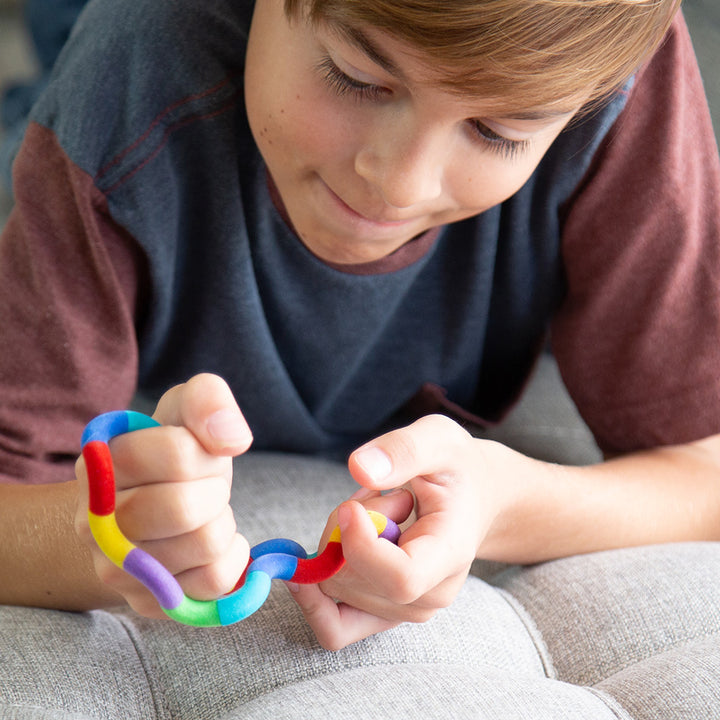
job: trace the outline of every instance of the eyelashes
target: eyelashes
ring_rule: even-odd
[[[512,140],[501,135],[495,132],[478,120],[472,120],[468,121],[479,138],[492,149],[503,157],[511,160],[530,148],[531,140]]]
[[[317,64],[317,69],[328,87],[339,97],[350,97],[356,100],[376,102],[389,96],[392,91],[381,86],[363,82],[352,77],[343,72],[328,54]],[[530,147],[531,140],[513,140],[505,137],[495,132],[479,120],[475,119],[468,119],[467,123],[474,139],[492,151],[504,158],[510,160],[518,156]]]
[[[387,90],[381,86],[365,83],[355,79],[340,70],[330,57],[327,56],[318,63],[318,68],[328,86],[339,96],[354,95],[357,99],[370,100],[377,100],[386,94]]]

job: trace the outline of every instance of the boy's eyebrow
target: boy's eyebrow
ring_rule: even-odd
[[[401,69],[379,49],[371,39],[363,32],[359,28],[344,24],[338,24],[334,26],[348,41],[362,52],[372,61],[394,76],[401,80],[405,79],[404,75]]]
[[[498,120],[504,120],[537,121],[557,119],[570,114],[574,111],[564,109],[552,110],[548,109],[544,110],[514,111],[506,115],[500,115],[496,116]]]

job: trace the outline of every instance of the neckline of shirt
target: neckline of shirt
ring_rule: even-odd
[[[327,266],[337,271],[348,274],[369,276],[392,273],[408,267],[426,256],[432,248],[440,234],[442,226],[432,228],[409,240],[392,253],[376,260],[360,263],[336,263],[320,257],[304,244],[293,226],[278,190],[270,173],[266,168],[266,177],[267,187],[272,203],[286,225],[292,232],[295,237],[312,256]]]

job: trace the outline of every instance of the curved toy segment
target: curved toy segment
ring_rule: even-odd
[[[114,514],[100,516],[88,511],[88,520],[91,531],[99,547],[106,557],[117,566],[122,568],[127,556],[136,547],[123,535],[118,526]]]
[[[281,553],[273,553],[264,555],[253,561],[247,569],[248,576],[254,572],[263,572],[273,579],[289,580],[293,578],[298,564],[298,558],[293,555]]]
[[[119,529],[115,516],[115,500],[116,492],[113,462],[108,444],[113,437],[136,430],[159,426],[157,422],[148,416],[133,411],[117,411],[98,416],[86,428],[82,437],[82,451],[87,465],[89,489],[89,503],[88,518],[91,531],[101,551],[115,564],[136,578],[153,594],[168,617],[186,625],[204,627],[229,625],[246,618],[262,606],[269,594],[272,580],[276,578],[306,584],[322,582],[333,576],[345,563],[339,527],[333,529],[325,549],[320,553],[309,556],[301,545],[291,540],[280,538],[266,541],[252,547],[251,560],[233,592],[215,601],[198,601],[186,596],[175,578],[161,563],[128,540]],[[400,534],[398,525],[380,513],[367,511],[380,537],[396,543]]]
[[[373,523],[380,538],[386,539],[395,544],[396,544],[400,536],[401,532],[400,528],[396,523],[379,512],[368,510],[368,514]]]
[[[81,445],[83,446],[92,441],[98,441],[106,443],[116,436],[137,430],[160,426],[158,422],[146,415],[138,412],[124,410],[109,412],[98,416],[86,426],[81,439]]]
[[[126,411],[118,411],[103,414],[97,417],[86,426],[81,439],[82,447],[88,443],[97,441],[107,443],[112,438],[118,435],[128,432],[128,415]]]
[[[293,556],[299,558],[306,558],[307,554],[304,548],[298,542],[284,538],[278,538],[265,541],[254,546],[250,551],[250,557],[254,560],[264,555],[276,553],[281,553]]]
[[[299,559],[297,563],[297,569],[291,580],[294,582],[302,584],[313,584],[325,581],[334,575],[341,569],[345,562],[342,546],[339,542],[328,542],[323,552],[313,558],[305,560]]]
[[[183,595],[182,603],[177,607],[171,609],[163,608],[166,615],[170,618],[182,624],[198,627],[216,627],[222,625],[218,612],[217,601],[198,601]]]
[[[113,463],[109,448],[105,442],[93,440],[83,446],[82,453],[85,460],[88,475],[89,491],[89,511],[98,516],[105,516],[114,513],[115,507],[115,483]]]
[[[185,596],[178,582],[168,570],[154,558],[139,548],[134,548],[126,557],[122,567],[127,572],[140,581],[154,596],[164,610],[173,609],[180,606]]]
[[[270,591],[272,578],[264,572],[250,570],[247,575],[245,583],[240,590],[217,600],[217,609],[221,625],[230,625],[246,618],[260,608],[268,597]]]

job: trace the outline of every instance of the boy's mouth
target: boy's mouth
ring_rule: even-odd
[[[394,219],[386,217],[381,217],[360,212],[347,203],[323,181],[322,181],[331,199],[338,207],[339,211],[346,214],[350,222],[366,224],[369,226],[374,226],[379,229],[387,229],[400,228],[408,225],[417,218],[405,219]]]

